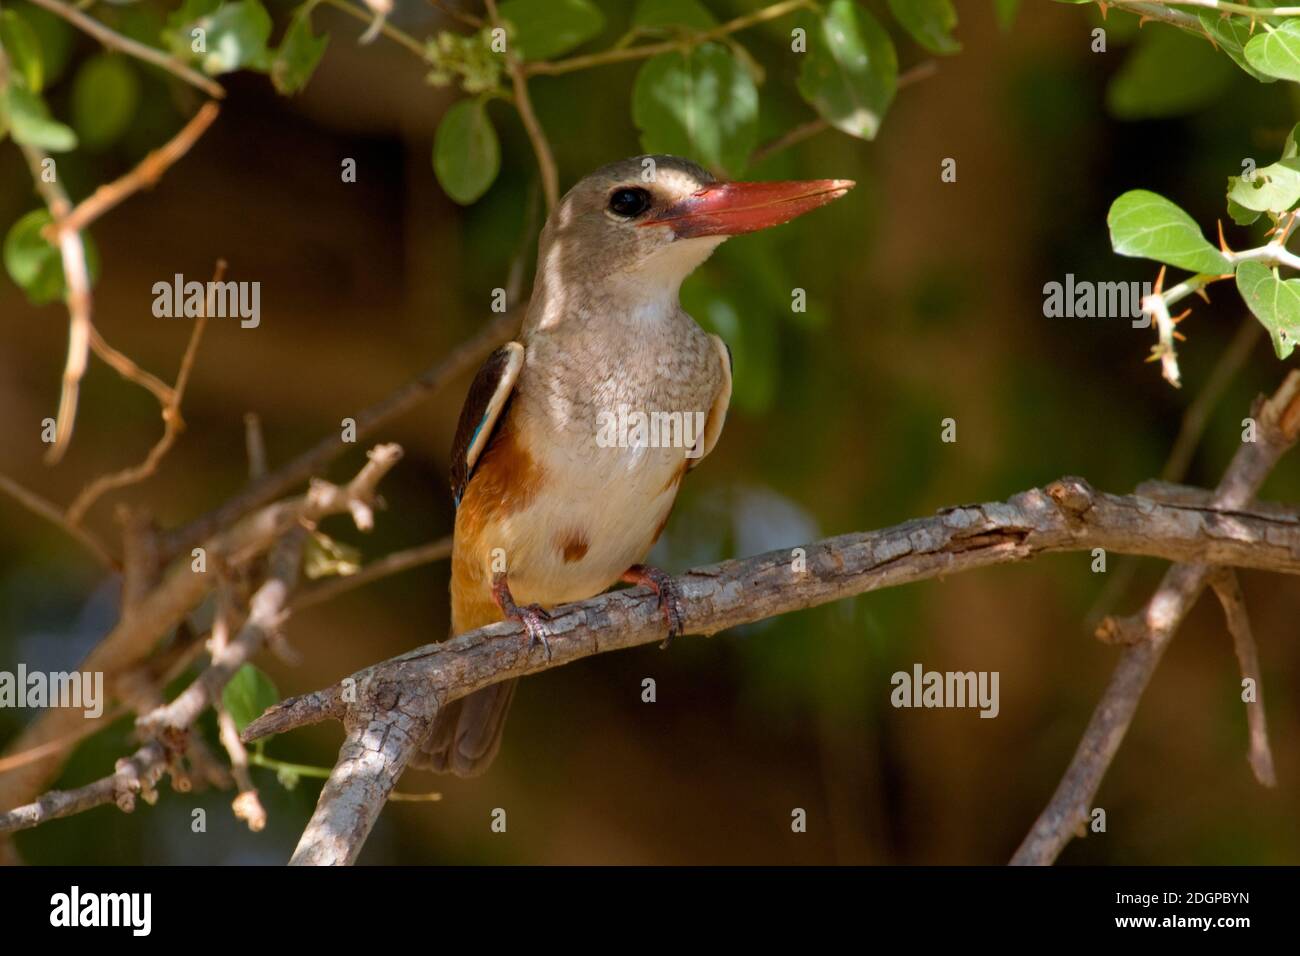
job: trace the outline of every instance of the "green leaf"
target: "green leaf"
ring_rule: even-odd
[[[326,33],[316,38],[312,33],[309,14],[295,15],[271,64],[270,77],[278,93],[288,95],[301,91],[307,84],[319,63],[330,39]]]
[[[445,192],[456,202],[465,205],[473,203],[484,194],[496,178],[500,167],[500,148],[497,136],[481,99],[461,100],[452,106],[444,116],[435,135],[433,164],[436,175]]]
[[[521,58],[527,60],[544,60],[559,56],[590,40],[603,30],[605,22],[604,14],[589,0],[507,0],[499,5],[499,17],[512,25],[510,39]]]
[[[163,38],[166,45],[173,53],[182,58],[191,59],[196,53],[191,46],[194,41],[191,31],[197,22],[210,16],[221,6],[222,0],[183,0],[181,6],[167,17]]]
[[[1219,47],[1243,70],[1256,79],[1268,83],[1275,82],[1275,78],[1253,67],[1246,57],[1244,50],[1247,43],[1253,38],[1252,25],[1249,19],[1244,17],[1230,17],[1225,19],[1219,12],[1212,10],[1200,10],[1198,16],[1201,26]]]
[[[250,664],[244,664],[232,677],[222,692],[222,706],[235,722],[237,729],[241,732],[254,720],[280,700],[279,693],[271,679],[260,669]]]
[[[1228,200],[1246,209],[1258,212],[1287,212],[1300,200],[1300,158],[1290,158],[1255,170],[1253,177],[1248,181],[1243,177],[1228,177]]]
[[[1300,81],[1300,19],[1286,19],[1273,31],[1257,29],[1254,37],[1247,42],[1244,49],[1245,58],[1249,65],[1267,75],[1286,80]]]
[[[122,55],[103,53],[87,59],[77,71],[72,90],[72,123],[81,144],[91,150],[102,148],[116,141],[126,130],[134,118],[140,97],[140,81],[135,71]]]
[[[303,572],[308,579],[315,579],[328,576],[349,576],[360,570],[360,553],[356,548],[339,542],[320,532],[315,532],[308,540],[304,549]]]
[[[647,61],[638,72],[632,95],[633,120],[641,132],[642,148],[651,153],[669,153],[694,158],[707,166],[737,173],[744,169],[757,140],[758,94],[751,73],[722,44],[704,43],[685,54],[677,52],[661,54]]]
[[[848,134],[869,140],[874,138],[896,90],[898,69],[896,53],[887,33],[873,16],[850,0],[832,0],[824,16],[808,22],[808,46],[798,82],[799,92],[825,120]]]
[[[31,211],[19,219],[10,229],[4,241],[3,256],[5,267],[14,282],[23,289],[29,301],[34,305],[42,305],[59,300],[64,296],[65,282],[60,251],[41,235],[41,231],[53,221],[50,213],[44,208]],[[82,235],[88,272],[93,283],[98,274],[99,259],[96,247],[88,234],[83,231]]]
[[[1294,158],[1300,154],[1300,147],[1297,143],[1300,132],[1300,124],[1297,124],[1289,133],[1284,144],[1284,148],[1281,159],[1287,159]]]
[[[1020,4],[1020,0],[994,0],[995,13],[1000,26],[1004,31],[1009,29],[1013,26]]]
[[[1111,242],[1115,252],[1121,255],[1146,258],[1182,268],[1195,273],[1217,275],[1232,272],[1232,266],[1215,247],[1205,240],[1194,220],[1178,206],[1158,194],[1144,190],[1133,190],[1118,197],[1111,206],[1108,217]]]
[[[51,118],[44,101],[36,94],[12,82],[7,86],[5,109],[8,116],[11,134],[16,142],[55,152],[69,151],[77,146],[76,135],[71,128]]]
[[[186,0],[181,8],[168,19],[167,42],[174,53],[185,59],[197,59],[201,68],[212,76],[245,68],[261,70],[270,69],[271,58],[267,45],[271,31],[271,19],[259,0],[241,0],[231,3],[215,3],[211,0]],[[202,49],[194,48],[201,38]],[[197,38],[195,30],[203,31]]]
[[[1247,209],[1230,199],[1227,199],[1227,211],[1235,223],[1241,226],[1247,226],[1253,224],[1263,214],[1258,211]]]
[[[675,27],[683,28],[693,31],[705,31],[716,25],[716,18],[697,0],[639,0],[633,18],[633,26],[648,30]]]
[[[42,67],[42,89],[47,88],[60,78],[68,62],[74,42],[79,35],[70,24],[47,10],[23,3],[20,15],[31,28],[38,40]]]
[[[0,10],[0,46],[5,52],[9,60],[11,70],[21,77],[27,88],[34,93],[41,93],[44,80],[44,69],[39,40],[33,28],[13,10]]]
[[[957,14],[950,0],[889,0],[889,7],[894,17],[920,45],[929,51],[938,54],[948,54],[960,51],[961,45],[951,34],[957,24]]]
[[[1270,334],[1278,359],[1287,359],[1300,339],[1300,279],[1280,280],[1272,269],[1256,261],[1245,261],[1237,267],[1236,282],[1239,293],[1252,312]]]
[[[1108,110],[1118,119],[1133,120],[1183,115],[1200,109],[1221,95],[1235,76],[1235,70],[1205,40],[1174,29],[1143,30],[1137,44],[1108,84],[1106,98]]]

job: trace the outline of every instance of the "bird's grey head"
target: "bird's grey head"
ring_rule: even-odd
[[[630,304],[676,303],[679,284],[728,237],[783,223],[845,194],[854,184],[847,180],[819,180],[803,182],[720,182],[705,169],[689,160],[669,155],[644,155],[609,164],[586,176],[561,199],[544,226],[539,244],[538,279],[529,321],[544,325],[580,311],[590,298],[626,300]]]

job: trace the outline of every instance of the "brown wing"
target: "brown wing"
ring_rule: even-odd
[[[525,347],[517,342],[509,342],[489,356],[474,378],[461,411],[451,453],[450,482],[454,500],[458,506],[478,459],[487,445],[512,395],[524,362]]]
[[[718,335],[711,335],[721,366],[723,376],[722,383],[707,415],[704,430],[702,451],[699,457],[689,461],[688,470],[693,469],[711,452],[720,436],[725,420],[732,392],[732,358],[730,349]]]

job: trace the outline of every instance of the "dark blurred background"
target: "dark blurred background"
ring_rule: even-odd
[[[826,131],[745,171],[747,178],[854,177],[860,186],[830,211],[726,245],[683,289],[687,310],[731,341],[737,390],[722,443],[685,488],[653,560],[672,570],[845,532],[886,526],[948,505],[1001,498],[1070,473],[1119,493],[1160,472],[1186,410],[1247,314],[1227,287],[1182,324],[1183,390],[1172,389],[1144,359],[1155,335],[1118,320],[1043,318],[1043,284],[1064,279],[1153,280],[1155,265],[1112,255],[1104,222],[1110,201],[1129,188],[1155,189],[1185,207],[1211,235],[1226,178],[1250,155],[1271,163],[1297,116],[1294,86],[1264,87],[1239,72],[1178,116],[1130,120],[1107,88],[1124,63],[1136,25],[1112,12],[1108,54],[1090,52],[1093,9],[1027,1],[1010,31],[998,28],[991,2],[959,2],[961,52],[900,92],[875,143]],[[671,647],[603,655],[523,682],[499,758],[486,777],[465,781],[408,773],[401,789],[442,791],[441,803],[391,803],[363,852],[363,863],[986,863],[1006,860],[1054,789],[1118,655],[1084,626],[1107,580],[1079,553],[887,591]],[[279,97],[263,75],[233,74],[219,121],[152,191],[135,196],[92,227],[103,260],[94,317],[107,340],[170,382],[191,326],[151,316],[152,284],[178,273],[201,278],[224,256],[232,279],[262,282],[262,326],[211,323],[185,401],[186,432],[153,479],[96,505],[89,525],[114,537],[113,501],[147,505],[166,527],[182,523],[235,493],[246,479],[243,414],[261,415],[272,469],[423,369],[491,320],[490,299],[526,234],[536,160],[509,104],[489,107],[502,139],[502,176],[478,204],[462,209],[443,196],[430,166],[433,129],[455,94],[428,86],[418,60],[385,40],[356,45],[361,24],[323,7],[314,21],[332,40],[312,84],[296,98]],[[1287,577],[1244,575],[1259,645],[1280,787],[1268,792],[1251,779],[1237,665],[1217,605],[1205,597],[1166,656],[1099,796],[1109,832],[1072,843],[1063,863],[1298,863],[1300,589]],[[156,401],[92,359],[69,457],[54,469],[43,465],[38,422],[55,412],[68,324],[61,304],[32,308],[8,278],[0,279],[0,471],[64,504],[94,475],[139,461],[160,432]],[[229,813],[230,793],[174,794],[128,816],[109,806],[19,835],[19,852],[33,863],[279,863],[287,859],[315,802],[318,780],[283,790],[272,771],[254,769],[271,822],[253,835]],[[6,498],[0,499],[0,668],[71,669],[116,619],[116,587],[63,535]],[[443,562],[386,579],[294,617],[287,632],[303,663],[260,659],[284,695],[320,688],[365,665],[446,635],[448,567]],[[452,528],[446,457],[465,382],[455,383],[383,433],[408,453],[383,486],[389,507],[368,537],[335,520],[326,528],[370,558],[440,537]],[[594,166],[641,151],[628,100],[638,62],[530,83],[566,189]],[[109,148],[68,153],[59,166],[74,198],[124,171],[177,130],[201,97],[142,71],[139,104],[128,131]],[[928,669],[1000,671],[1001,714],[891,708],[889,676],[918,662]],[[1264,338],[1215,411],[1187,480],[1212,487],[1233,452],[1252,396],[1275,387],[1285,373]],[[797,96],[786,22],[736,35],[767,70],[760,122],[764,141],[813,116]],[[71,787],[103,775],[129,747],[126,721],[80,746],[58,782]],[[0,143],[0,227],[38,205],[18,150]],[[330,723],[272,740],[270,755],[330,767],[342,734]],[[98,46],[54,24],[68,41],[46,97],[59,116],[69,73]],[[420,37],[450,25],[431,5],[400,0],[393,21]],[[1138,608],[1163,572],[1162,562],[1144,561],[1113,611]],[[1269,481],[1265,496],[1296,501],[1300,477],[1293,455]],[[630,4],[608,1],[603,47],[626,30]],[[0,709],[0,743],[13,737],[32,712]],[[898,34],[903,69],[930,57]],[[720,20],[758,4],[706,0]],[[345,478],[359,465],[361,450],[335,462],[328,477]],[[208,833],[190,832],[193,807],[208,808]],[[790,313],[792,288],[807,289],[808,313]],[[508,833],[489,832],[495,807],[508,810]],[[808,810],[808,833],[790,832],[794,807]],[[957,443],[939,441],[943,418],[958,420]],[[357,183],[339,182],[344,157],[357,159]],[[130,6],[131,15],[163,17],[165,4]],[[957,159],[957,182],[940,182],[940,162]],[[658,702],[641,703],[643,678],[657,680]],[[279,33],[289,6],[270,3]]]

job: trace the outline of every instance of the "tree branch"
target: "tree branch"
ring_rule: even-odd
[[[187,751],[190,728],[207,707],[220,699],[221,692],[236,671],[264,646],[268,636],[279,624],[289,593],[296,583],[306,531],[299,525],[276,544],[268,577],[252,598],[249,617],[236,638],[214,652],[210,665],[173,702],[155,708],[136,723],[147,739],[132,757],[119,762],[114,774],[72,791],[48,793],[33,803],[0,815],[0,833],[23,829],[114,801],[125,811],[132,810],[136,792],[152,803],[153,787],[165,771],[179,772],[179,758]],[[248,805],[237,798],[236,809],[252,810]],[[258,821],[249,816],[250,827]]]
[[[351,514],[360,528],[367,529],[372,519],[370,508],[377,495],[377,484],[402,456],[400,447],[390,443],[371,449],[367,463],[346,487],[315,481],[307,494],[266,507],[205,542],[206,572],[193,571],[189,556],[169,569],[157,586],[139,601],[133,614],[123,616],[114,628],[80,665],[80,671],[104,672],[106,688],[112,693],[118,677],[143,661],[156,644],[183,620],[217,584],[219,567],[241,564],[267,551],[285,534],[303,522],[311,523],[333,514]],[[61,751],[56,750],[35,760],[28,761],[0,777],[0,807],[9,807],[32,800],[61,763]],[[81,730],[87,718],[72,707],[45,710],[9,747],[14,751],[32,750]],[[183,722],[180,707],[195,704],[195,695],[206,693],[203,703],[213,700],[211,689],[193,692],[187,705],[173,704],[170,718],[174,724]]]
[[[1198,558],[1217,563],[1300,573],[1300,522],[1154,502],[1137,496],[1114,496],[1095,491],[1083,479],[1067,478],[1000,503],[958,507],[880,531],[853,534],[690,571],[679,579],[687,634],[705,634],[874,590],[987,566],[1031,559],[1041,553],[1098,549],[1178,560]],[[348,863],[354,861],[384,802],[441,707],[480,688],[597,654],[663,640],[664,622],[653,593],[637,587],[556,609],[550,622],[551,657],[531,646],[521,626],[504,622],[418,649],[366,669],[332,687],[281,702],[249,725],[243,735],[246,742],[330,718],[343,720],[348,731],[338,762],[293,859],[296,863]]]
[[[1065,774],[1049,802],[1010,861],[1018,865],[1042,865],[1052,863],[1084,823],[1101,782],[1132,721],[1141,696],[1170,641],[1212,575],[1211,563],[1218,563],[1208,557],[1172,566],[1141,614],[1123,620],[1106,619],[1099,629],[1099,636],[1118,636],[1128,643]],[[1256,442],[1243,443],[1231,462],[1211,501],[1216,511],[1246,509],[1278,459],[1294,444],[1300,431],[1300,372],[1292,371],[1272,398],[1256,405],[1258,432]]]

